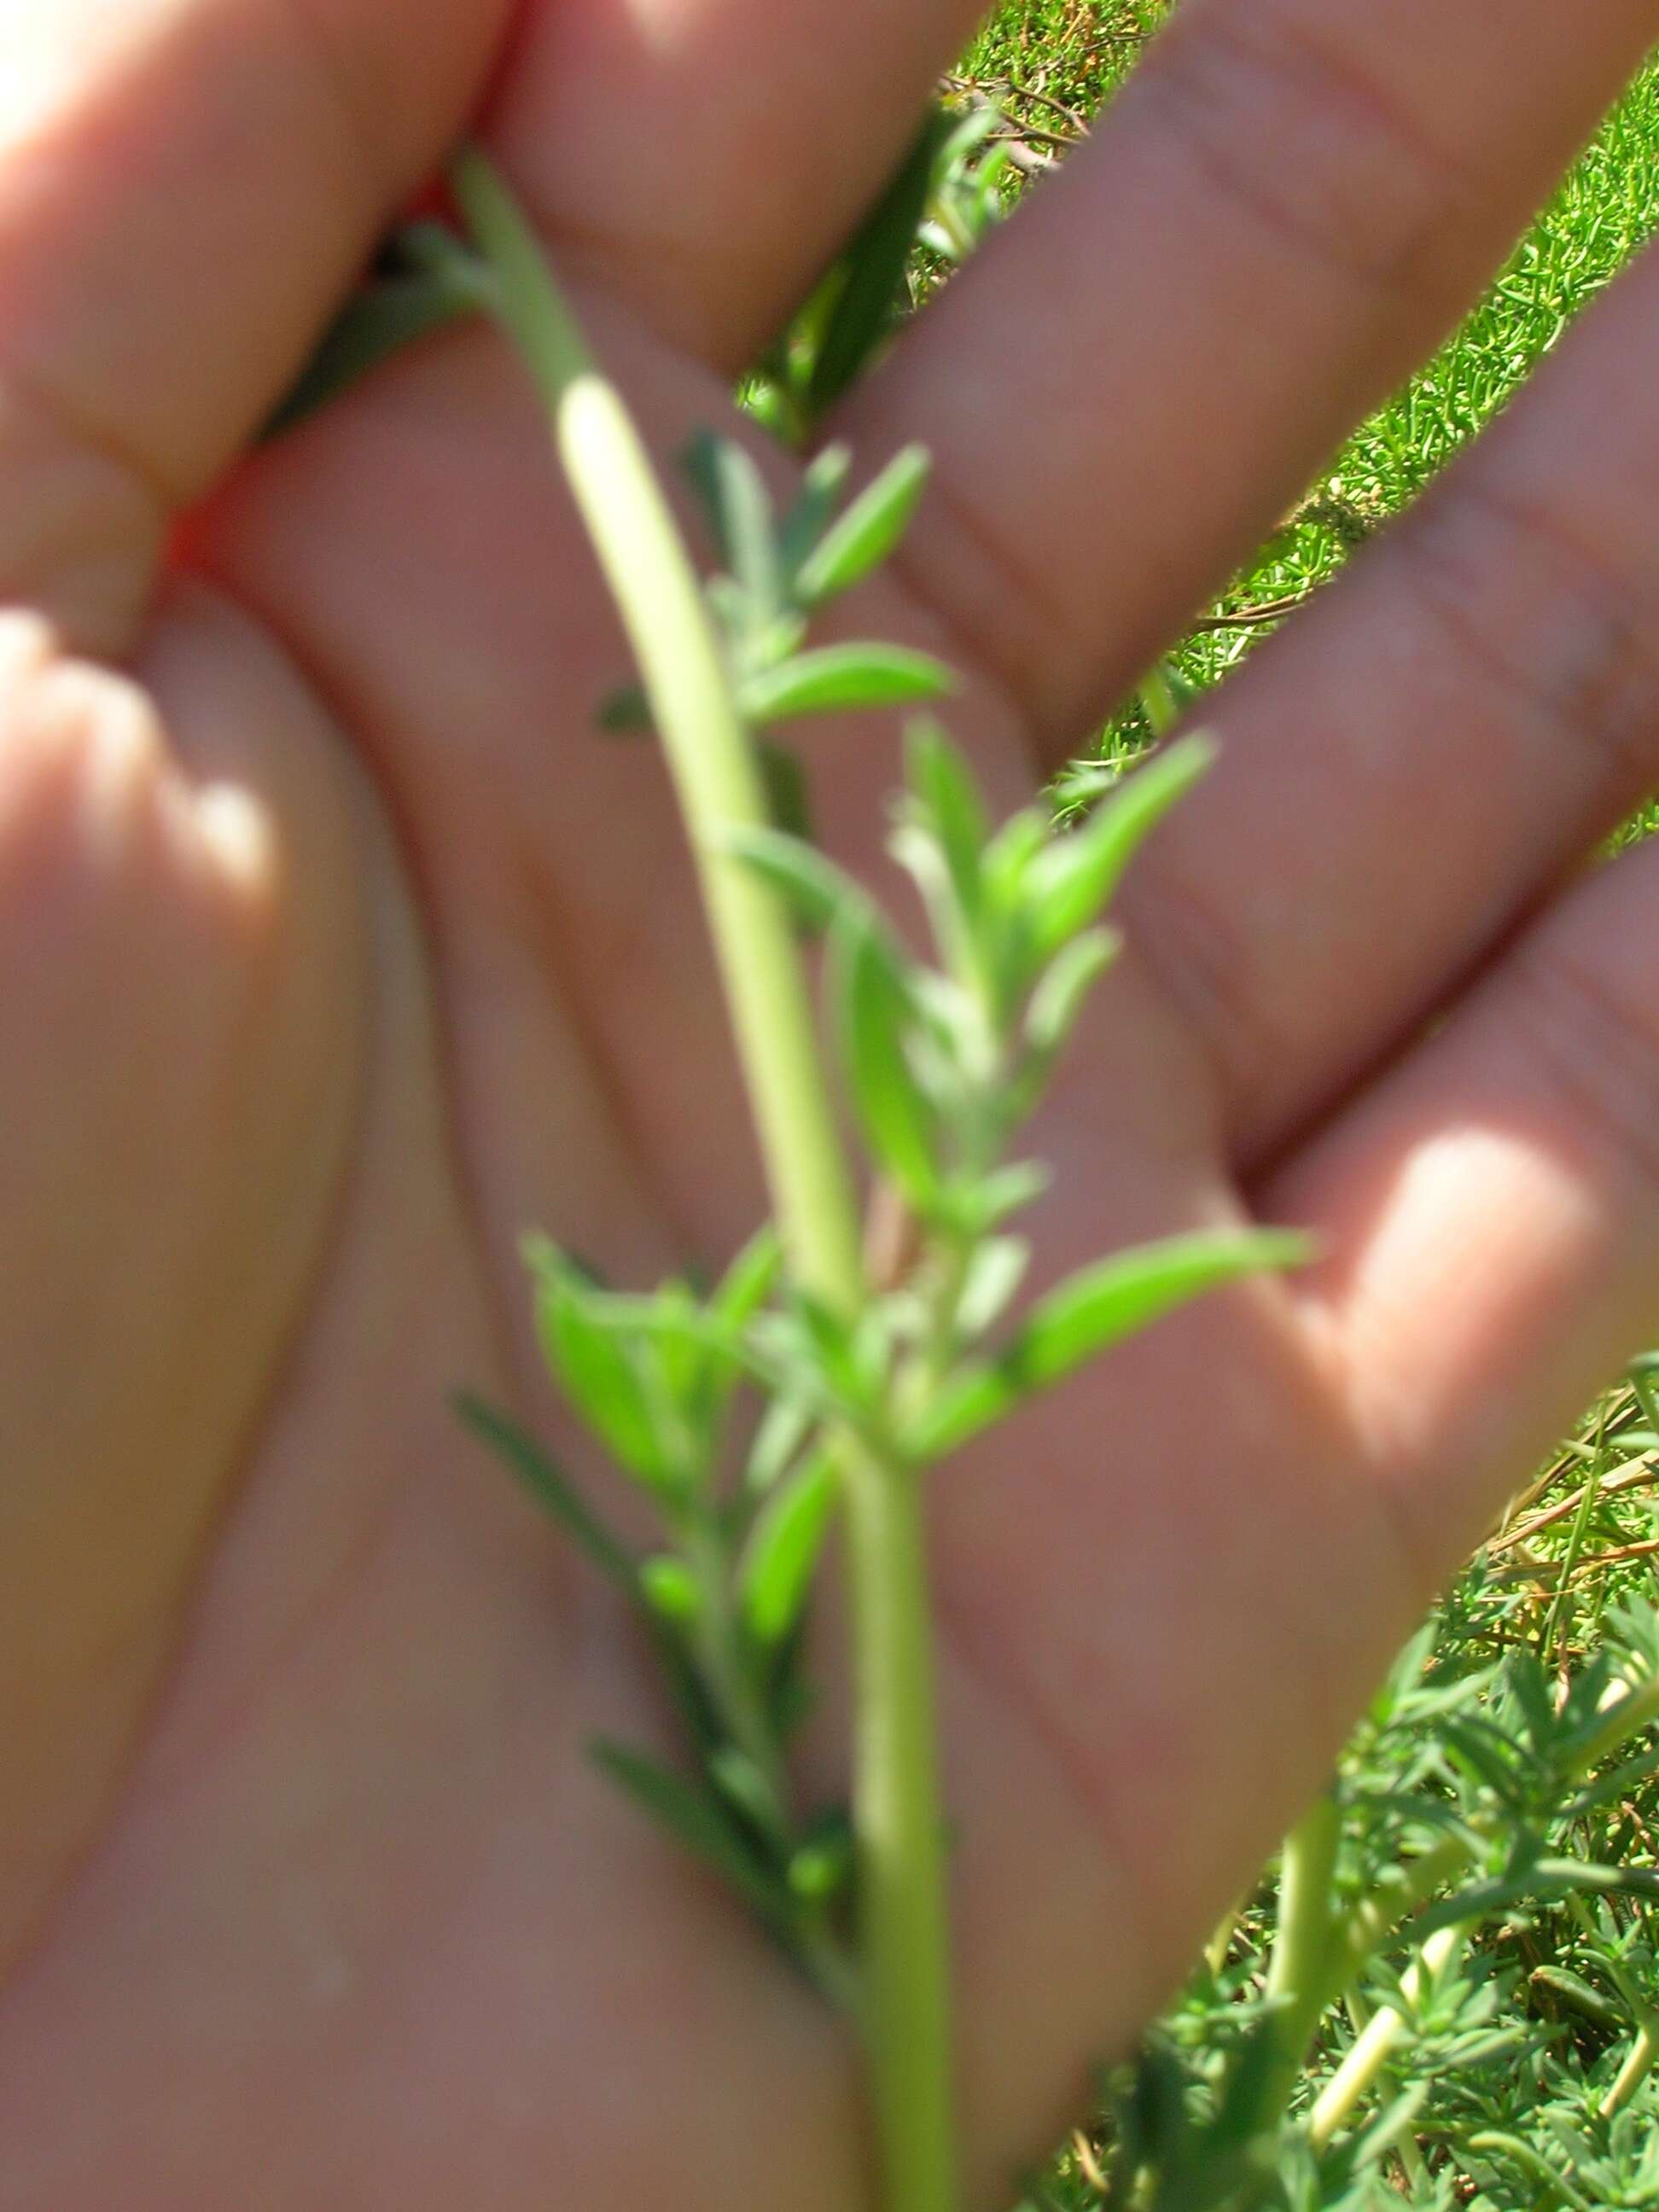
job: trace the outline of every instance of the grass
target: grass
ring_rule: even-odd
[[[1419,2098],[1392,2147],[1364,2172],[1309,2168],[1288,2150],[1265,2201],[1312,2212],[1405,2203],[1492,2212],[1659,2206],[1659,2093],[1642,2063],[1659,2045],[1659,1972],[1641,1900],[1617,1895],[1540,1896],[1494,1911],[1354,2115],[1361,2125],[1404,2093]],[[1365,539],[1416,499],[1463,445],[1493,418],[1590,301],[1659,228],[1659,61],[1644,71],[1454,338],[1396,396],[1356,430],[1286,524],[1170,656],[1188,684],[1208,689],[1272,633],[1282,615],[1328,583]],[[1503,1703],[1487,1670],[1534,1668],[1559,1690],[1601,1649],[1622,1604],[1652,1599],[1659,1535],[1659,1401],[1641,1376],[1607,1394],[1553,1455],[1436,1612],[1432,1637],[1409,1654],[1401,1686],[1414,1697],[1429,1678],[1484,1726],[1498,1726]],[[1167,0],[1021,0],[996,12],[963,59],[960,78],[1000,104],[1040,154],[1062,154],[1083,117],[1109,99],[1167,10]],[[1198,2110],[1226,2043],[1264,1984],[1277,1918],[1277,1882],[1270,1874],[1219,1952],[1155,2033],[1148,2049],[1182,2056],[1182,2095]],[[1401,1808],[1377,1812],[1371,1802],[1413,1796],[1437,1819],[1460,1788],[1456,1729],[1436,1753],[1393,1772],[1373,1720],[1344,1758],[1345,1830],[1340,1881],[1362,1882]],[[1659,1781],[1633,1771],[1625,1787],[1565,1824],[1555,1848],[1640,1876],[1659,1864]],[[1123,2107],[1032,2185],[1027,2212],[1095,2212],[1108,2199]],[[1398,1939],[1382,1951],[1368,1996],[1328,2014],[1293,2106],[1305,2110],[1326,2087],[1411,1951]],[[1151,735],[1141,704],[1133,702],[1100,736],[1099,758],[1130,758]],[[1629,824],[1626,839],[1659,828],[1659,806]],[[1109,2200],[1138,2207],[1167,2200],[1143,2193]]]
[[[1659,228],[1659,59],[1634,85],[1458,332],[1403,390],[1362,425],[1308,491],[1292,521],[1236,580],[1194,633],[1176,646],[1171,659],[1187,680],[1207,689],[1246,656],[1278,624],[1245,619],[1253,611],[1299,602],[1335,576],[1358,544],[1424,491],[1454,454],[1497,415],[1580,313]],[[997,11],[963,60],[962,76],[1001,101],[1019,124],[1068,138],[1073,128],[1060,111],[1082,117],[1108,100],[1134,65],[1143,45],[1168,13],[1169,0],[1025,0]],[[1111,759],[1136,750],[1150,734],[1139,706],[1130,705],[1103,736],[1102,751]],[[1642,827],[1659,826],[1659,810],[1648,810]]]

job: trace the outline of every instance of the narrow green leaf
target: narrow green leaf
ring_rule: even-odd
[[[594,1291],[563,1255],[540,1241],[526,1248],[537,1279],[537,1311],[540,1336],[552,1373],[574,1410],[620,1464],[654,1488],[662,1489],[672,1481],[665,1452],[631,1334],[617,1316],[617,1302]]]
[[[810,787],[805,767],[797,755],[786,747],[763,738],[755,749],[765,789],[768,810],[775,829],[808,845],[813,842]]]
[[[1050,824],[1044,813],[1035,808],[1027,808],[1009,817],[993,835],[983,853],[981,872],[986,901],[1000,915],[1010,915],[1024,908],[1026,876],[1032,863],[1050,844]]]
[[[1155,736],[1161,740],[1170,735],[1203,696],[1200,688],[1187,679],[1172,663],[1161,662],[1146,678],[1142,688],[1142,702]]]
[[[746,1331],[733,1331],[714,1312],[699,1307],[693,1299],[666,1304],[660,1296],[647,1297],[591,1291],[588,1305],[597,1322],[636,1344],[661,1343],[666,1339],[680,1339],[751,1377],[769,1391],[780,1387],[780,1372],[765,1354],[754,1325]],[[758,1320],[776,1318],[763,1315]]]
[[[1090,1360],[1212,1288],[1255,1273],[1304,1264],[1313,1254],[1310,1239],[1293,1232],[1268,1231],[1195,1233],[1115,1255],[1073,1277],[1039,1303],[1003,1352],[994,1360],[963,1368],[925,1414],[907,1443],[916,1458],[930,1461],[957,1448],[1012,1412],[1024,1400],[1068,1376]]]
[[[726,1806],[757,1834],[763,1844],[780,1852],[788,1849],[790,1839],[788,1818],[765,1773],[750,1755],[734,1744],[726,1743],[715,1751],[708,1761],[709,1778]]]
[[[1012,148],[1006,143],[990,148],[972,175],[973,222],[975,234],[981,236],[1003,213],[1000,185],[1013,167]]]
[[[949,133],[943,137],[936,159],[936,175],[942,183],[965,169],[1004,120],[1001,111],[994,105],[975,106],[959,118],[951,117]]]
[[[957,1310],[958,1330],[963,1339],[970,1343],[996,1326],[1012,1305],[1028,1270],[1031,1248],[1024,1238],[992,1237],[979,1244],[969,1266]]]
[[[711,1456],[717,1415],[739,1372],[729,1354],[711,1346],[708,1319],[690,1286],[677,1278],[662,1283],[653,1299],[653,1325],[637,1346],[635,1358],[659,1436],[678,1439],[679,1462],[691,1468]]]
[[[781,1343],[793,1342],[795,1349],[790,1371],[805,1382],[809,1374],[819,1400],[856,1414],[865,1407],[864,1371],[857,1353],[859,1317],[847,1315],[799,1286],[793,1287],[787,1312],[763,1317],[757,1327],[763,1335],[775,1330]]]
[[[850,1819],[845,1812],[833,1812],[822,1816],[791,1861],[787,1875],[791,1891],[805,1902],[823,1906],[851,1888],[856,1869],[856,1850]]]
[[[896,175],[848,248],[833,306],[812,368],[805,397],[813,415],[822,415],[849,390],[888,335],[905,284],[907,267],[933,185],[938,155],[951,129],[951,118],[931,112]]]
[[[610,1740],[599,1739],[588,1746],[589,1758],[671,1837],[728,1882],[775,1933],[788,1942],[793,1928],[787,1893],[765,1868],[741,1827],[716,1796],[683,1779],[651,1759]]]
[[[715,1291],[709,1310],[720,1328],[737,1335],[772,1297],[781,1279],[783,1261],[782,1244],[776,1230],[768,1223],[750,1239],[730,1265]]]
[[[808,1407],[817,1420],[860,1423],[868,1409],[856,1401],[857,1372],[846,1329],[818,1327],[824,1312],[797,1294],[787,1311],[769,1310],[757,1317],[747,1339],[757,1359],[769,1368],[775,1393]]]
[[[760,727],[806,714],[876,708],[923,702],[944,697],[957,687],[954,672],[932,656],[908,648],[872,642],[833,646],[802,653],[775,667],[749,673],[738,690],[740,710],[747,721]]]
[[[568,1478],[545,1451],[522,1428],[474,1394],[462,1390],[451,1401],[459,1419],[492,1451],[574,1542],[579,1550],[616,1585],[633,1598],[638,1589],[635,1559],[622,1542],[611,1534]]]
[[[835,517],[851,474],[853,457],[850,447],[836,441],[822,448],[805,471],[799,496],[781,525],[779,535],[780,552],[787,575],[799,579],[799,573]]]
[[[1606,1775],[1567,1802],[1561,1809],[1563,1819],[1577,1819],[1598,1807],[1632,1796],[1636,1789],[1659,1771],[1659,1747],[1655,1747]]]
[[[830,988],[845,1072],[854,1106],[875,1162],[886,1170],[915,1211],[927,1218],[939,1194],[936,1116],[906,1056],[904,1034],[911,1013],[893,957],[866,912],[844,908],[830,935]]]
[[[925,447],[912,445],[903,449],[821,538],[798,569],[794,586],[799,598],[808,606],[820,605],[858,586],[889,559],[901,544],[922,497],[932,465]]]
[[[832,1519],[838,1491],[833,1465],[827,1454],[819,1453],[794,1477],[774,1494],[752,1530],[739,1571],[739,1591],[743,1616],[751,1633],[763,1646],[774,1648],[791,1634],[801,1618]]]
[[[603,699],[595,714],[595,726],[603,734],[623,736],[650,735],[655,732],[654,714],[642,685],[629,684],[617,687]]]
[[[1063,945],[1033,992],[1025,1024],[1026,1042],[1041,1063],[1051,1063],[1069,1040],[1091,991],[1113,962],[1121,945],[1117,932],[1091,928]]]
[[[680,1629],[693,1626],[701,1617],[706,1603],[702,1586],[686,1562],[672,1555],[661,1555],[643,1560],[639,1570],[639,1584],[641,1595],[652,1612],[669,1626]]]
[[[1528,1978],[1531,1987],[1546,1989],[1588,2018],[1609,2029],[1624,2026],[1628,2015],[1580,1976],[1566,1969],[1546,1963],[1533,1969]]]
[[[784,611],[783,571],[778,548],[771,498],[759,465],[745,447],[734,440],[703,430],[694,434],[684,457],[684,465],[716,531],[719,546],[731,576],[743,592],[749,629],[757,631],[777,620]]]
[[[745,1486],[752,1495],[763,1495],[773,1490],[806,1442],[817,1420],[812,1407],[799,1400],[780,1395],[773,1398],[758,1425],[744,1474]]]
[[[1052,844],[1030,864],[1027,875],[1034,939],[1039,956],[1046,958],[1100,917],[1137,850],[1156,826],[1208,769],[1217,754],[1213,740],[1197,734],[1175,744],[1134,774],[1099,806],[1084,827]]]
[[[946,949],[956,951],[958,961],[977,969],[988,968],[990,948],[981,943],[984,901],[982,876],[985,854],[992,836],[981,796],[963,755],[933,720],[923,719],[913,722],[906,734],[909,828],[936,847],[950,894],[948,913],[938,912],[938,896],[926,879],[938,872],[925,854],[911,866],[935,911],[935,928]]]
[[[451,324],[478,313],[479,295],[441,270],[422,270],[373,280],[353,295],[322,337],[301,377],[270,418],[263,434],[267,441],[286,433],[368,376],[374,368],[402,350]]]
[[[720,474],[720,437],[705,425],[699,425],[688,438],[679,457],[681,468],[692,490],[714,550],[729,572],[733,566],[732,550],[726,536],[726,518]]]
[[[963,1208],[969,1233],[981,1237],[1039,1200],[1051,1186],[1053,1172],[1043,1164],[1034,1162],[1012,1163],[986,1176],[970,1193]]]
[[[800,925],[815,934],[827,929],[842,912],[866,906],[866,896],[857,882],[814,847],[777,830],[732,830],[721,842],[721,848],[754,870],[787,902]]]

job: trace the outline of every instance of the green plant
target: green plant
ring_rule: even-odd
[[[1168,2212],[1379,2212],[1382,2206],[1647,2206],[1654,2200],[1653,2133],[1659,2002],[1648,1917],[1659,1886],[1650,1825],[1659,1794],[1659,1613],[1635,1592],[1601,1611],[1588,1644],[1564,1651],[1560,1586],[1585,1571],[1630,1574],[1617,1504],[1650,1476],[1644,1362],[1629,1395],[1596,1415],[1591,1463],[1565,1455],[1548,1486],[1576,1470],[1576,1487],[1553,1505],[1531,1496],[1402,1656],[1346,1752],[1330,1791],[1287,1841],[1275,1881],[1228,1922],[1180,2002],[1112,2079],[1085,2166],[1050,2178],[1035,2200]],[[1495,1561],[1553,1542],[1565,1571],[1518,1582]],[[1607,1540],[1586,1549],[1593,1522]]]
[[[896,2202],[948,2202],[939,1808],[931,1792],[915,1491],[923,1462],[1104,1341],[1101,1314],[1144,1315],[1201,1281],[1214,1249],[1160,1254],[1139,1279],[1119,1262],[1008,1324],[1024,1257],[1010,1230],[1028,1188],[983,1130],[1017,1134],[1024,1097],[963,1080],[988,1039],[1026,1052],[1033,1100],[1043,1073],[1031,1028],[1043,990],[1063,1012],[1106,955],[1090,925],[1024,980],[1019,1035],[984,1018],[997,954],[970,925],[1005,869],[1121,835],[1158,782],[1116,786],[1150,731],[1160,737],[1255,633],[1297,603],[1510,386],[1567,312],[1559,294],[1622,258],[1624,228],[1585,264],[1569,222],[1577,184],[1504,280],[1526,293],[1524,340],[1492,309],[1372,425],[1242,584],[1062,787],[1068,817],[1107,802],[1073,840],[1035,816],[993,831],[946,742],[916,732],[898,842],[930,910],[932,962],[913,960],[867,898],[813,852],[801,771],[767,732],[797,713],[943,698],[949,672],[882,645],[819,647],[811,635],[819,610],[891,552],[926,483],[922,456],[902,454],[848,508],[850,457],[829,448],[781,516],[743,447],[707,438],[687,458],[722,572],[698,600],[624,425],[500,206],[493,273],[434,226],[402,233],[301,399],[453,313],[501,313],[537,361],[601,543],[629,534],[611,557],[620,597],[633,607],[648,682],[604,705],[609,727],[658,727],[683,780],[767,1121],[780,1217],[718,1285],[619,1297],[544,1243],[528,1249],[551,1366],[612,1457],[637,1476],[660,1512],[662,1539],[641,1557],[609,1532],[535,1443],[476,1401],[465,1412],[628,1597],[675,1688],[688,1757],[671,1771],[624,1746],[594,1747],[606,1771],[739,1893],[808,1976],[872,2034]],[[1212,2206],[1651,2204],[1659,1994],[1642,1911],[1653,1875],[1640,1861],[1655,1761],[1625,1749],[1651,1717],[1652,1623],[1638,1607],[1584,1621],[1581,1597],[1609,1497],[1599,1480],[1576,1496],[1537,1605],[1482,1569],[1467,1576],[1368,1717],[1334,1785],[1133,2066],[1119,2073],[1088,2154],[1036,2186],[1042,2205]],[[884,342],[898,314],[994,220],[1009,174],[984,111],[927,129],[893,191],[744,391],[750,412],[796,448]],[[843,1498],[853,1506],[854,1571],[868,1573],[866,1714],[902,1715],[908,1772],[863,1771],[853,1809],[801,1800],[789,1755],[808,1698],[803,1630],[824,1536]],[[854,1171],[840,1158],[781,908],[823,944],[840,1071],[878,1185],[867,1222],[853,1218]],[[1009,1209],[969,1233],[940,1201],[973,1161]],[[1076,40],[1083,9],[1005,9],[1003,27],[1044,15],[1083,80],[1101,71]],[[718,726],[721,776],[693,723]],[[767,1052],[768,1028],[796,1040],[782,1060]]]
[[[683,1769],[613,1742],[593,1747],[609,1776],[732,1888],[825,1994],[852,2014],[866,2047],[886,2195],[896,2212],[947,2212],[956,2202],[944,1808],[939,1793],[922,1492],[928,1470],[1094,1356],[1212,1285],[1304,1257],[1304,1240],[1229,1224],[1111,1258],[1020,1304],[1030,1249],[1013,1229],[1047,1179],[1014,1148],[1117,941],[1100,920],[1137,848],[1207,764],[1202,739],[1176,747],[1065,838],[1036,807],[994,828],[963,758],[933,724],[912,727],[892,850],[921,895],[932,957],[914,957],[863,888],[778,817],[804,817],[800,778],[763,733],[801,713],[930,702],[951,689],[951,672],[927,657],[878,644],[813,644],[814,619],[893,553],[926,485],[925,458],[902,453],[848,503],[849,456],[820,453],[782,516],[741,446],[703,436],[686,457],[722,568],[704,586],[621,399],[593,361],[525,220],[485,158],[468,151],[453,174],[469,239],[428,223],[403,236],[397,264],[331,333],[303,404],[423,320],[412,306],[493,313],[515,341],[547,404],[554,442],[636,653],[641,686],[605,707],[608,727],[655,726],[690,837],[772,1195],[775,1219],[709,1293],[675,1280],[644,1296],[610,1291],[544,1242],[527,1246],[547,1362],[573,1410],[655,1508],[661,1542],[637,1557],[530,1437],[476,1400],[460,1408],[629,1600],[671,1683],[686,1727]],[[988,220],[994,182],[972,168],[984,124],[929,123],[896,186],[769,366],[779,426],[797,437],[879,347],[920,224]],[[805,1618],[830,1521],[844,1520],[854,1656],[854,1790],[849,1808],[804,1804],[791,1772],[791,1741],[811,1697],[801,1668]],[[846,1156],[811,1009],[802,939],[821,938],[830,1033],[868,1178]]]

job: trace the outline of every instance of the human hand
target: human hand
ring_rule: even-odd
[[[530,1222],[630,1281],[736,1244],[762,1207],[677,827],[651,755],[590,734],[622,653],[514,367],[483,330],[439,341],[273,451],[246,451],[355,264],[496,75],[489,131],[664,446],[704,419],[889,168],[971,11],[635,0],[527,9],[509,46],[504,6],[9,0],[0,10],[0,2208],[637,2204],[842,2212],[866,2191],[855,2078],[838,2030],[757,1936],[588,1772],[586,1738],[651,1729],[652,1691],[623,1627],[454,1427],[447,1388],[476,1383],[549,1430],[515,1249]],[[1218,1296],[1140,1342],[937,1485],[937,1549],[957,1877],[969,2164],[988,2206],[1161,1996],[1321,1772],[1390,1647],[1516,1475],[1651,1322],[1651,856],[1562,885],[1652,775],[1655,429],[1651,270],[1632,276],[1471,463],[1215,702],[1224,760],[1137,866],[1131,939],[1049,1123],[1054,1265],[1239,1208],[1314,1226],[1331,1256],[1310,1278]],[[1650,8],[1606,0],[1589,28],[1544,3],[1195,0],[1089,151],[988,250],[847,411],[866,460],[920,434],[939,457],[935,495],[874,628],[945,643],[975,679],[957,728],[1008,805],[1072,746],[1472,289],[1651,35]],[[827,829],[855,865],[872,865],[891,759],[830,744],[818,769]]]

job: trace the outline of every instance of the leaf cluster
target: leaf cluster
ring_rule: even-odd
[[[1336,1788],[1344,1831],[1331,1877],[1328,2005],[1286,2100],[1263,2111],[1237,2094],[1275,2027],[1265,1974],[1277,1942],[1272,1885],[1237,1917],[1223,1960],[1206,1966],[1148,2039],[1139,2061],[1109,2081],[1098,2157],[1109,2185],[1104,2202],[1142,2212],[1354,2211],[1387,2206],[1653,2206],[1659,1986],[1648,1916],[1659,1881],[1647,1821],[1659,1814],[1659,1615],[1647,1602],[1608,1608],[1576,1668],[1552,1676],[1532,1641],[1512,1638],[1495,1657],[1486,1641],[1494,1620],[1486,1567],[1477,1564],[1402,1656],[1346,1752]],[[1366,2025],[1392,2014],[1388,2059],[1332,2121],[1317,2119]]]
[[[1013,1152],[1118,941],[1103,918],[1134,853],[1207,767],[1211,747],[1192,738],[1126,783],[1066,836],[1036,807],[994,826],[963,756],[930,723],[912,729],[891,849],[921,895],[932,957],[915,957],[868,892],[803,836],[781,828],[731,835],[727,858],[764,879],[823,945],[827,1028],[873,1188],[866,1294],[853,1311],[836,1311],[791,1280],[764,1237],[705,1299],[682,1280],[641,1297],[606,1291],[545,1241],[530,1246],[543,1347],[563,1398],[608,1460],[647,1494],[664,1530],[660,1547],[638,1558],[538,1447],[498,1415],[472,1407],[471,1419],[641,1618],[676,1689],[692,1765],[677,1773],[635,1748],[599,1747],[605,1771],[734,1887],[829,1991],[848,1995],[845,1920],[852,1887],[843,1813],[799,1805],[791,1777],[792,1735],[808,1700],[799,1664],[807,1604],[831,1527],[848,1443],[910,1480],[1125,1337],[1215,1285],[1303,1256],[1301,1242],[1229,1224],[1110,1257],[1034,1298],[1023,1297],[1031,1250],[1013,1224],[1045,1188],[1046,1173]],[[735,443],[708,438],[694,446],[690,471],[726,565],[711,586],[739,712],[758,723],[824,706],[863,707],[943,690],[948,672],[881,646],[807,647],[811,617],[872,574],[897,546],[926,480],[921,455],[905,453],[848,503],[848,457],[833,447],[813,464],[794,507],[780,517],[754,460]]]

